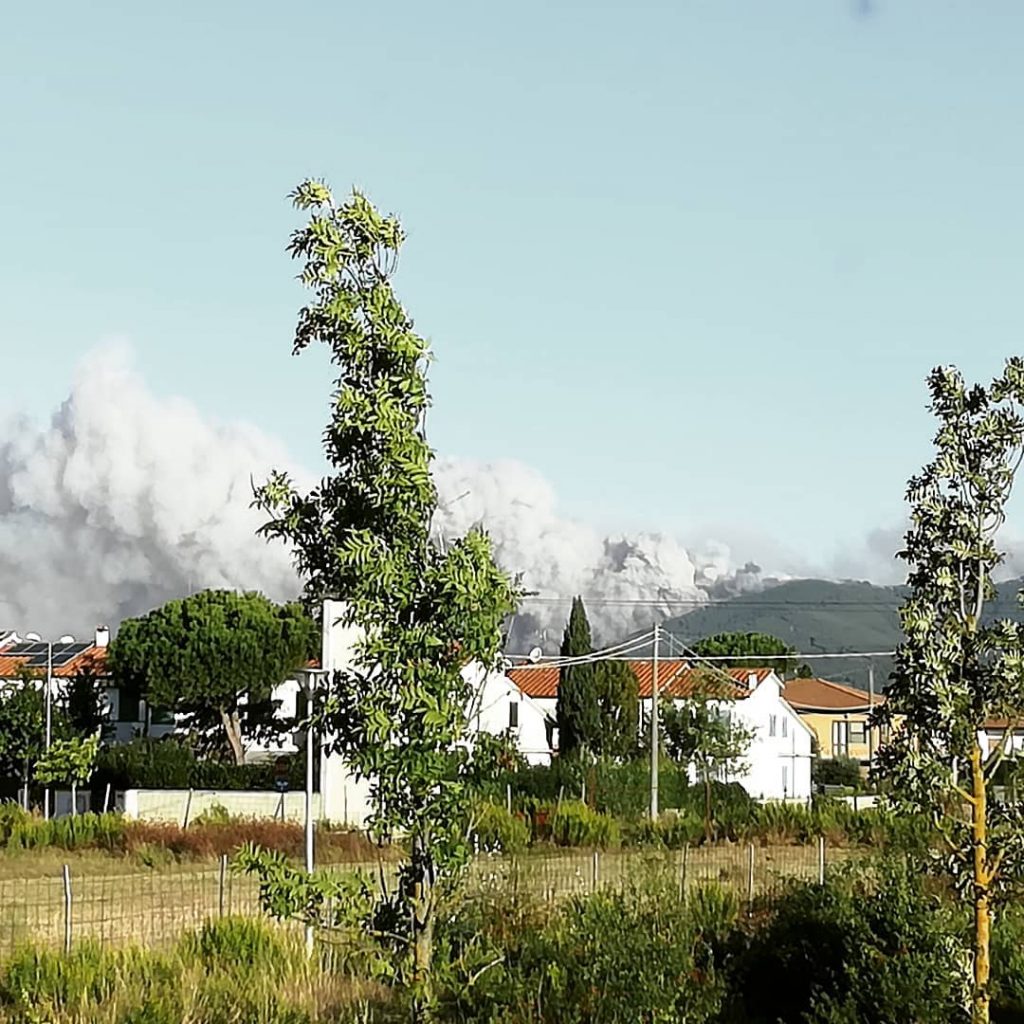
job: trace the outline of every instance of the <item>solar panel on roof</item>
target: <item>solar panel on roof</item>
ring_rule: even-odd
[[[34,642],[21,642],[4,649],[4,654],[21,657],[36,655],[46,652],[48,646],[44,643]]]
[[[76,644],[62,650],[59,654],[55,649],[53,657],[53,667],[57,668],[64,667],[88,649],[89,644]]]

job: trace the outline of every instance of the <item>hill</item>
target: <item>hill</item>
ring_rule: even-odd
[[[806,654],[822,653],[892,651],[902,638],[897,611],[905,598],[905,588],[880,586],[865,582],[847,581],[795,580],[712,604],[665,622],[665,630],[684,644],[715,632],[754,631],[772,634]],[[867,688],[868,674],[866,659],[807,660],[815,674]],[[1017,595],[1024,582],[1019,579],[1000,584],[998,599],[990,606],[989,617],[1021,618]],[[880,657],[874,660],[876,688],[884,688],[891,670],[891,659]]]

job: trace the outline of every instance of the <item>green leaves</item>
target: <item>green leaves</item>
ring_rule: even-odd
[[[313,294],[299,315],[292,349],[297,353],[314,341],[326,345],[336,370],[323,446],[331,473],[307,495],[297,495],[286,477],[278,473],[255,492],[256,504],[270,516],[261,533],[289,543],[310,606],[328,597],[345,602],[344,624],[360,627],[353,664],[330,679],[323,720],[337,750],[372,787],[371,831],[382,839],[408,834],[414,854],[396,896],[402,928],[415,919],[418,934],[430,934],[436,887],[455,879],[468,854],[464,833],[468,815],[466,710],[472,696],[462,669],[475,662],[490,669],[498,656],[502,624],[515,605],[516,588],[494,563],[489,540],[479,530],[440,549],[430,534],[438,499],[430,471],[433,455],[422,428],[429,401],[425,372],[429,348],[393,292],[391,281],[404,235],[397,220],[382,215],[358,192],[339,205],[322,182],[306,181],[291,196],[297,208],[312,211],[308,223],[293,234],[287,249],[301,264],[300,280]],[[264,863],[268,896],[285,909],[295,908],[279,890],[300,891],[307,883]]]
[[[995,898],[1003,897],[1020,881],[1017,859],[1011,853],[1019,842],[1019,824],[993,784],[1002,755],[980,747],[979,733],[990,718],[1024,721],[1024,658],[1020,623],[988,620],[984,606],[994,593],[992,574],[1004,558],[995,544],[1024,446],[1024,363],[1015,357],[988,387],[967,387],[955,368],[939,367],[928,377],[932,409],[938,420],[934,459],[908,485],[912,524],[901,557],[908,562],[911,596],[900,613],[906,637],[898,652],[887,702],[875,717],[892,728],[892,738],[879,753],[880,770],[889,781],[894,802],[932,813],[948,847],[943,869],[966,885],[974,876],[974,843],[968,826],[977,807],[988,808],[984,874],[992,873]],[[985,763],[980,789],[968,770],[973,756]]]
[[[210,589],[166,604],[142,617],[124,621],[109,649],[108,666],[118,687],[143,695],[152,706],[169,709],[186,716],[190,725],[205,735],[220,734],[235,715],[240,729],[250,737],[266,736],[281,726],[274,718],[276,706],[271,699],[272,689],[301,667],[316,650],[317,626],[298,604],[276,605],[261,594]]]
[[[74,737],[64,740],[57,740],[52,743],[49,750],[36,761],[34,772],[36,780],[44,785],[65,784],[83,785],[91,778],[99,748],[99,736],[93,736],[88,738]]]

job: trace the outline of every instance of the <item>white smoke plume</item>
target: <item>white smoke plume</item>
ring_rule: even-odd
[[[54,635],[68,631],[86,637],[98,622],[111,625],[189,592],[208,587],[259,589],[277,601],[295,597],[300,587],[285,549],[255,536],[262,514],[250,508],[250,479],[262,480],[272,467],[288,468],[302,485],[309,477],[291,463],[281,445],[251,426],[217,424],[184,400],[158,398],[148,391],[123,348],[90,355],[76,373],[70,394],[43,427],[22,416],[8,424],[0,442],[0,627]],[[676,539],[656,533],[608,536],[559,514],[553,487],[530,468],[515,462],[480,463],[442,457],[435,466],[441,504],[435,526],[451,537],[481,522],[491,534],[499,561],[536,594],[517,619],[510,646],[518,651],[541,639],[557,643],[568,607],[564,600],[578,593],[592,600],[591,620],[598,638],[613,639],[711,598],[762,586],[759,568],[751,564],[734,573],[725,546],[712,544],[700,555],[691,554]]]

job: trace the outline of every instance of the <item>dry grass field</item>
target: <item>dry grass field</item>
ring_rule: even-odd
[[[174,863],[144,867],[128,858],[114,858],[97,854],[61,855],[59,850],[0,857],[0,956],[27,942],[60,948],[65,941],[67,904],[62,864],[68,863],[70,880],[70,927],[73,942],[89,938],[111,946],[132,942],[149,947],[162,946],[219,914],[256,915],[260,914],[256,881],[235,875],[218,861]],[[685,889],[711,881],[731,889],[740,900],[774,893],[788,878],[817,879],[819,871],[818,846],[724,844],[671,851],[630,849],[613,851],[536,850],[515,860],[483,855],[473,862],[469,886],[505,886],[551,900],[603,886],[620,886],[654,875],[668,877]],[[364,870],[377,877],[381,866],[370,862],[336,865],[328,870]],[[826,850],[827,865],[858,854],[854,849]],[[385,874],[393,877],[393,862]]]

